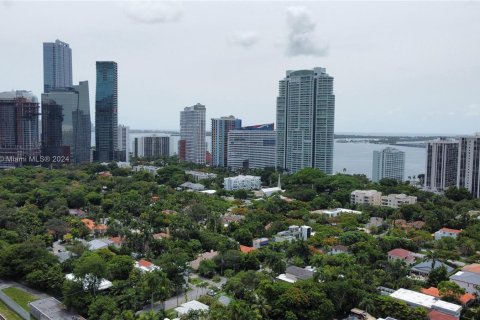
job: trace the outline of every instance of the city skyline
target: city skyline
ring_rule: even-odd
[[[155,129],[178,130],[178,111],[198,101],[208,105],[207,119],[233,113],[247,123],[268,123],[275,118],[276,83],[287,69],[297,70],[320,66],[327,68],[336,77],[336,132],[368,132],[466,134],[478,131],[477,122],[480,115],[480,100],[476,91],[480,82],[476,58],[480,52],[479,37],[474,31],[479,22],[473,19],[478,3],[294,3],[233,3],[210,6],[200,3],[103,3],[11,3],[0,10],[0,25],[5,27],[20,14],[39,22],[43,12],[52,12],[62,21],[68,21],[61,30],[43,19],[36,30],[28,30],[23,38],[11,33],[0,35],[5,47],[1,67],[8,76],[0,79],[0,92],[14,89],[31,91],[39,97],[43,87],[40,44],[55,38],[65,42],[75,51],[73,69],[74,83],[88,79],[93,85],[96,60],[114,60],[120,64],[120,122],[134,129]],[[235,26],[217,27],[232,18],[233,13],[251,13],[245,21],[235,19]],[[69,26],[85,18],[87,11],[93,22],[81,30]],[[101,19],[107,10],[112,16],[112,26],[104,26]],[[161,112],[162,116],[146,118],[137,115]],[[203,16],[209,13],[219,21],[204,21]],[[367,13],[365,17],[355,16],[359,9]],[[74,8],[75,16],[61,14]],[[169,49],[160,51],[165,41],[169,43]],[[22,63],[15,62],[18,55],[22,55]],[[375,28],[380,23],[389,28]],[[188,48],[198,48],[193,55]],[[268,11],[269,20],[262,19]],[[94,5],[97,10],[86,10]],[[23,26],[18,26],[18,31],[23,32]]]

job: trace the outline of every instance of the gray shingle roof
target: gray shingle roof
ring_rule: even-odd
[[[306,269],[295,266],[290,266],[286,268],[286,274],[290,274],[295,276],[297,278],[303,280],[311,279],[313,277],[314,273],[313,271],[307,270]]]
[[[432,265],[432,260],[428,260],[423,262],[422,262],[412,267],[412,271],[415,271],[423,273],[430,273],[432,269],[431,267]],[[446,270],[447,268],[447,273],[453,272],[453,268],[444,263],[443,263],[439,261],[435,261],[434,269],[440,268],[441,266],[445,266]]]
[[[450,275],[450,280],[456,280],[462,282],[470,283],[476,285],[480,285],[480,274],[470,272],[466,271],[458,271],[457,273],[451,276]]]

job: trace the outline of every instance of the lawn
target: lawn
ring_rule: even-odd
[[[3,292],[28,312],[29,312],[28,302],[29,303],[33,301],[38,300],[38,298],[33,295],[30,294],[23,290],[19,289],[15,287],[10,287],[3,289]]]
[[[0,302],[0,314],[2,314],[6,319],[11,320],[22,320],[22,318],[16,314],[16,313],[11,310],[1,301]]]

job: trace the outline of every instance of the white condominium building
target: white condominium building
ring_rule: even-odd
[[[408,196],[404,194],[389,194],[391,195],[381,197],[381,205],[386,207],[397,208],[404,204],[415,204],[417,201],[417,197],[413,196]]]
[[[377,182],[384,178],[389,178],[394,179],[400,182],[404,180],[405,164],[405,153],[395,148],[388,147],[380,151],[373,151],[373,158],[372,181]]]
[[[239,129],[228,131],[228,151],[227,164],[232,170],[236,170],[244,168],[259,169],[263,169],[269,167],[275,167],[276,141],[276,133],[274,130],[274,123],[270,124],[266,124],[246,127]]]
[[[260,189],[261,185],[261,178],[258,176],[242,175],[237,176],[225,178],[224,181],[224,189],[230,191],[238,190],[242,189],[249,190],[253,190]]]
[[[180,159],[182,160],[199,164],[204,164],[206,160],[206,110],[205,105],[197,104],[191,107],[186,107],[180,114],[180,129],[181,139],[179,142],[179,151]]]
[[[374,190],[354,190],[351,194],[351,203],[356,204],[365,204],[375,206],[380,206],[381,204],[381,199],[382,193],[378,191]]]

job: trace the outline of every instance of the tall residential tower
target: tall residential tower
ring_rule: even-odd
[[[68,44],[57,39],[55,42],[47,43],[43,43],[43,57],[44,79],[44,93],[47,93],[54,89],[63,88],[70,88],[73,86],[72,75],[72,51]]]
[[[332,174],[333,166],[334,124],[335,98],[333,92],[333,77],[327,74],[325,68],[315,68],[311,70],[287,71],[286,76],[279,84],[279,95],[277,99],[277,166],[292,173],[306,167],[317,168],[328,174]]]
[[[105,162],[115,160],[115,151],[117,151],[118,137],[118,90],[117,63],[112,61],[96,61],[96,95],[95,118],[95,137],[96,143],[94,157],[94,161]]]
[[[180,133],[181,137],[179,143],[179,155],[181,160],[200,164],[204,164],[206,160],[206,107],[198,103],[196,105],[189,107],[185,107],[183,111],[180,112]]]
[[[400,182],[404,181],[405,163],[405,153],[395,148],[388,147],[380,151],[373,151],[373,158],[372,181],[377,182],[384,178],[389,178],[394,179]]]
[[[426,156],[425,181],[424,185],[427,190],[434,191],[442,191],[451,186],[455,186],[457,182],[458,158],[459,141],[451,139],[443,139],[432,140],[428,142],[426,148],[427,153]]]
[[[228,133],[229,131],[241,128],[241,119],[237,119],[233,116],[226,117],[216,118],[211,119],[212,149],[212,166],[227,167],[227,158],[228,156],[227,151]]]

